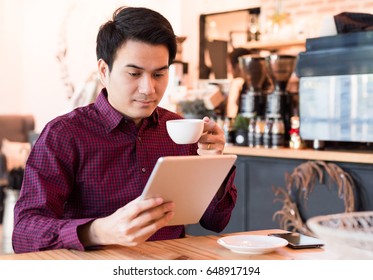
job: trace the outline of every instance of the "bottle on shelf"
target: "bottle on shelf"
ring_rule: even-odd
[[[263,147],[263,137],[265,124],[265,120],[261,117],[259,116],[256,121],[255,128],[255,147]]]
[[[272,144],[272,122],[273,122],[271,118],[266,118],[265,123],[263,135],[263,144],[264,148],[270,148]]]
[[[235,142],[234,138],[235,138],[233,127],[233,123],[234,119],[227,117],[224,119],[223,128],[226,140],[226,145],[233,145]]]
[[[285,127],[284,122],[282,118],[275,118],[273,122],[271,132],[272,132],[271,137],[272,135],[272,148],[277,148],[284,147],[285,133]]]
[[[248,146],[250,147],[254,147],[255,145],[255,130],[256,122],[254,117],[252,117],[249,122],[248,129]]]
[[[217,125],[223,130],[224,130],[224,119],[220,116],[218,116],[216,120]]]

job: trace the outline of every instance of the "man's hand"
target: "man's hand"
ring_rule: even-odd
[[[214,121],[209,119],[208,117],[204,117],[204,129],[203,133],[198,142],[198,154],[201,155],[222,154],[224,149],[226,140],[225,139],[224,132]]]
[[[106,217],[97,219],[89,223],[78,228],[78,234],[81,241],[84,246],[103,245],[116,244],[126,246],[135,246],[145,241],[159,229],[167,225],[174,215],[174,203],[170,202],[164,203],[163,198],[156,198],[144,200],[138,198],[119,209],[111,215]]]

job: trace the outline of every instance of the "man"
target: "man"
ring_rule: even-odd
[[[83,250],[100,245],[117,244],[125,246],[134,246],[148,240],[157,240],[184,237],[185,231],[184,226],[166,226],[173,216],[174,203],[157,198],[140,201],[139,197],[158,158],[162,156],[203,154],[208,148],[222,153],[225,143],[223,131],[213,122],[205,117],[205,133],[199,140],[198,144],[188,145],[176,145],[168,136],[165,124],[167,120],[181,118],[176,114],[157,106],[165,91],[168,81],[168,68],[175,58],[176,50],[176,39],[170,23],[160,14],[145,8],[120,8],[114,14],[112,20],[101,26],[97,38],[98,71],[104,88],[94,103],[56,118],[46,125],[29,156],[20,197],[15,208],[15,226],[13,234],[13,246],[16,253],[61,248]],[[206,228],[220,232],[228,223],[237,195],[233,182],[235,172],[233,168],[199,222]]]

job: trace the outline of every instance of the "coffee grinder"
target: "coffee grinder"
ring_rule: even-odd
[[[293,109],[293,98],[286,90],[288,82],[294,70],[296,61],[296,56],[290,55],[273,54],[265,58],[268,73],[272,80],[274,85],[274,88],[272,92],[267,94],[266,107],[266,117],[274,120],[278,119],[282,119],[284,123],[285,129],[285,142],[288,142],[289,138],[290,124],[290,119],[292,115]]]
[[[251,54],[238,57],[240,67],[245,81],[244,88],[241,95],[240,102],[240,114],[246,117],[251,118],[258,116],[264,116],[265,112],[265,103],[266,101],[262,91],[263,85],[266,80],[267,76],[265,58],[260,56],[256,54]]]

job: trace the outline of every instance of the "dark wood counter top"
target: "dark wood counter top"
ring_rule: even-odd
[[[333,161],[336,162],[362,163],[363,164],[373,164],[373,152],[369,151],[336,151],[324,150],[302,149],[298,150],[287,148],[272,149],[243,147],[244,146],[226,146],[224,152],[224,153],[229,154],[235,154],[245,156],[271,157],[276,158],[302,159],[309,160]]]

